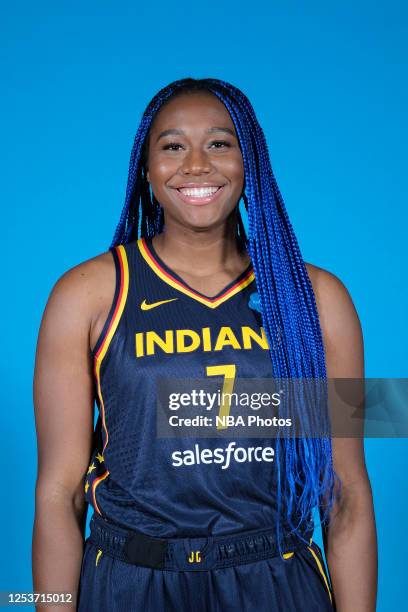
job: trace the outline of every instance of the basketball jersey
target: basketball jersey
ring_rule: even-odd
[[[156,418],[158,383],[161,378],[202,378],[217,372],[233,371],[235,377],[252,378],[273,377],[272,365],[257,298],[256,282],[252,264],[215,296],[208,297],[190,287],[164,263],[155,251],[151,239],[143,238],[111,249],[116,269],[116,286],[113,302],[102,332],[93,351],[96,398],[99,414],[90,464],[85,479],[85,497],[96,513],[112,523],[158,537],[181,537],[228,534],[275,525],[276,515],[276,467],[273,457],[274,440],[251,438],[163,438],[156,434]]]

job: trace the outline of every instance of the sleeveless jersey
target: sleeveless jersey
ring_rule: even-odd
[[[213,298],[208,297],[190,287],[164,263],[155,251],[151,239],[143,238],[111,249],[116,269],[116,288],[113,302],[102,332],[93,351],[96,398],[99,414],[90,464],[85,479],[85,498],[99,515],[112,523],[158,537],[180,537],[224,535],[247,530],[271,527],[276,520],[276,466],[273,459],[274,440],[262,438],[163,438],[156,435],[157,384],[160,377],[200,378],[229,366],[237,377],[250,378],[273,377],[272,364],[260,312],[256,307],[256,282],[252,264]],[[233,453],[239,446],[244,451]]]

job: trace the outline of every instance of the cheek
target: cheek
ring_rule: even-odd
[[[159,157],[155,157],[150,161],[149,175],[152,182],[162,182],[169,179],[173,175],[177,169],[177,165],[174,160],[168,159],[160,159]]]
[[[225,174],[233,181],[237,183],[237,188],[241,188],[243,184],[244,180],[244,168],[242,158],[238,158],[229,161],[225,168]]]
[[[222,169],[225,171],[226,175],[232,178],[238,178],[244,174],[244,170],[243,159],[241,153],[236,151],[234,154],[219,160],[220,171]]]

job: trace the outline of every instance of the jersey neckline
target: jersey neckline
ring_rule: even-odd
[[[137,245],[141,254],[154,273],[161,278],[164,282],[188,296],[212,308],[216,307],[227,300],[247,286],[253,281],[255,277],[252,262],[234,279],[227,284],[223,289],[214,296],[210,297],[192,288],[159,257],[152,243],[152,238],[141,238],[137,240]]]

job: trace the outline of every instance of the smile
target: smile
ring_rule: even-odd
[[[189,188],[176,189],[176,191],[182,201],[192,204],[204,204],[209,203],[215,201],[223,190],[225,185],[217,187]]]

